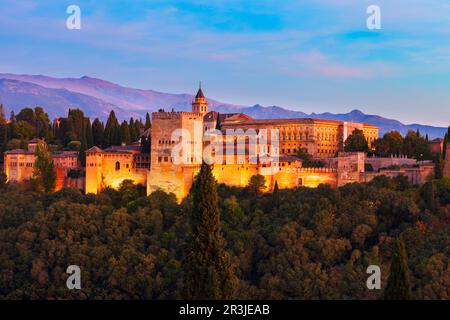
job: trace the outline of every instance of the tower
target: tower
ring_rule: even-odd
[[[203,115],[207,113],[208,111],[208,104],[204,95],[201,88],[201,83],[200,81],[199,89],[192,103],[192,112],[194,112],[199,113]]]

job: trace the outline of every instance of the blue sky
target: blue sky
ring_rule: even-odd
[[[39,74],[60,77],[79,77],[85,75],[102,78],[127,86],[177,93],[195,92],[198,80],[202,80],[206,95],[221,101],[246,105],[277,105],[306,112],[347,112],[358,107],[364,112],[398,119],[406,123],[421,123],[446,126],[450,124],[450,3],[445,0],[303,0],[291,1],[241,0],[179,1],[59,0],[0,0],[0,72]],[[67,16],[66,7],[74,3],[81,8],[82,30],[67,30],[65,26]],[[366,9],[371,3],[381,7],[382,30],[366,29]]]

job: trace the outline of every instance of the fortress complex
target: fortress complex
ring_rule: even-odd
[[[404,175],[413,183],[421,184],[433,173],[434,165],[429,162],[421,162],[403,157],[377,158],[368,157],[363,153],[344,152],[345,141],[355,129],[361,129],[371,149],[378,136],[378,128],[371,124],[306,118],[282,119],[256,119],[241,113],[222,114],[208,110],[208,103],[200,87],[192,103],[192,112],[167,112],[163,110],[152,113],[152,128],[143,134],[150,136],[150,153],[144,153],[139,145],[114,146],[104,149],[95,146],[86,151],[85,181],[80,185],[80,179],[72,180],[69,171],[80,168],[76,152],[61,152],[53,154],[55,167],[58,175],[57,189],[66,186],[74,186],[94,194],[100,192],[107,187],[117,188],[124,180],[130,180],[146,186],[148,195],[157,189],[174,193],[180,201],[187,195],[203,161],[213,164],[213,173],[218,182],[233,186],[246,187],[253,175],[259,174],[265,177],[267,191],[272,190],[277,181],[279,188],[293,188],[301,186],[316,187],[320,184],[328,184],[335,187],[354,182],[367,182],[379,175],[395,176]],[[34,160],[34,147],[38,141],[31,141],[28,150],[14,150],[5,152],[4,161],[8,181],[19,181],[28,180],[32,177]],[[299,149],[307,150],[313,161],[322,163],[322,167],[307,167],[297,155]],[[446,176],[450,174],[448,149],[445,168]]]
[[[300,186],[315,187],[322,183],[337,187],[347,183],[369,181],[378,173],[365,174],[366,157],[364,153],[343,153],[345,140],[356,129],[361,129],[371,149],[378,136],[378,128],[371,124],[306,118],[284,119],[256,119],[241,113],[220,114],[214,111],[208,111],[208,104],[200,87],[194,99],[191,112],[166,112],[162,110],[152,113],[151,148],[151,163],[147,179],[147,194],[160,189],[169,192],[173,192],[179,200],[187,195],[203,160],[213,159],[213,173],[219,183],[243,187],[248,185],[251,175],[262,174],[266,180],[266,190],[271,191],[276,181],[280,188],[292,188]],[[314,168],[306,168],[297,156],[298,149],[305,149],[315,160],[327,163],[324,167]],[[377,168],[387,167],[395,164],[408,165],[417,162],[413,159],[385,158],[384,162],[377,158]],[[432,171],[433,165],[421,170],[419,176],[423,179]],[[406,173],[399,171],[390,175]]]

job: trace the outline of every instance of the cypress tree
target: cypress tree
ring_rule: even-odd
[[[97,117],[92,124],[92,131],[93,141],[93,145],[100,147],[102,147],[104,139],[104,129],[103,124]]]
[[[436,201],[435,192],[436,194],[435,187],[433,181],[430,181],[426,183],[423,188],[424,188],[425,196],[425,200],[427,207],[430,211],[434,212],[436,208]]]
[[[196,178],[191,190],[192,210],[190,217],[190,222],[191,230],[188,241],[187,256],[184,261],[185,278],[184,279],[184,294],[186,299],[232,299],[234,294],[237,279],[234,273],[229,253],[224,249],[224,240],[220,228],[221,222],[218,204],[218,198],[216,186],[216,182],[213,176],[211,166],[203,163],[200,171]]]
[[[130,138],[131,142],[134,142],[138,140],[138,138],[136,134],[135,122],[132,116],[130,119],[129,126]]]
[[[124,144],[129,145],[131,142],[131,138],[129,126],[127,122],[127,121],[124,120],[121,125],[120,131],[121,133],[121,143],[126,143]]]
[[[151,122],[149,113],[147,111],[146,116],[146,120],[144,128],[146,130],[150,128],[151,128]]]
[[[275,183],[273,193],[273,204],[274,208],[279,208],[280,204],[280,198],[278,184],[276,180]]]
[[[407,300],[411,299],[411,293],[409,273],[407,257],[405,245],[401,237],[395,240],[392,253],[392,259],[389,276],[386,288],[384,291],[384,300]]]
[[[442,159],[441,154],[437,153],[436,155],[435,153],[435,178],[437,179],[441,179],[443,176],[443,163]]]
[[[120,145],[121,141],[120,132],[120,126],[116,117],[115,114],[114,110],[111,110],[111,111],[106,124],[104,134],[104,141],[103,145],[104,147],[108,147],[112,145]]]
[[[85,123],[86,121],[86,138],[87,148],[91,148],[94,145],[93,140],[93,134],[91,122],[89,118],[86,118]]]
[[[221,126],[220,117],[220,113],[217,113],[217,115],[216,128],[214,129],[220,130]]]

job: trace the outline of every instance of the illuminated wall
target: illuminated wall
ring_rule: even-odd
[[[137,184],[141,184],[145,186],[147,181],[147,169],[136,169],[134,163],[134,155],[131,153],[111,152],[104,152],[97,148],[91,151],[86,151],[86,193],[98,193],[106,187],[117,189],[124,180],[131,180]]]

